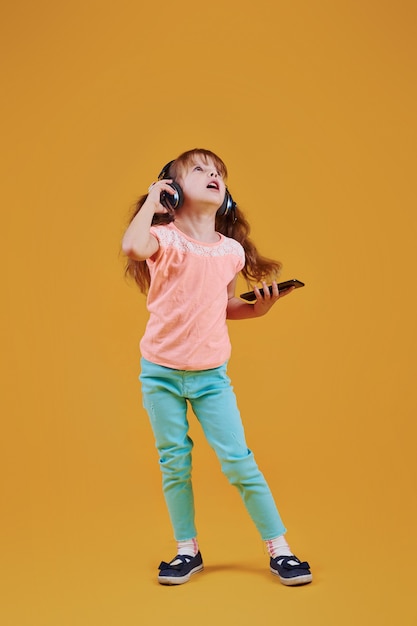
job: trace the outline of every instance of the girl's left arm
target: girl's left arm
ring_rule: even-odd
[[[256,300],[254,304],[245,302],[236,296],[235,293],[237,278],[237,274],[228,286],[228,294],[227,319],[236,320],[260,317],[266,314],[279,299],[292,292],[294,288],[289,289],[284,292],[280,293],[276,282],[272,281],[272,295],[269,291],[266,282],[262,281],[263,295],[260,292],[258,287],[254,287],[254,291],[256,296]]]

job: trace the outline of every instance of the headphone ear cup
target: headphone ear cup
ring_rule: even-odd
[[[230,193],[226,187],[225,196],[222,204],[219,208],[217,212],[217,215],[221,217],[223,216],[227,216],[231,211],[235,209],[236,205]]]
[[[174,190],[174,195],[167,192],[162,192],[161,194],[160,201],[163,206],[168,209],[177,209],[181,207],[183,203],[184,198],[182,188],[176,182],[172,182],[167,184]]]

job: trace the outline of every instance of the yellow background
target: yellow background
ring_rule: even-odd
[[[2,527],[0,609],[4,626],[124,625],[179,623],[228,624],[417,625],[414,582],[416,574],[416,195],[416,4],[411,0],[231,0],[159,2],[79,0],[64,2],[16,0],[1,9],[2,107],[1,113],[2,429]],[[124,278],[119,248],[130,207],[169,159],[194,146],[214,149],[229,166],[229,188],[251,221],[253,235],[263,253],[284,261],[283,278],[299,277],[307,286],[279,303],[265,319],[230,323],[234,350],[230,368],[250,444],[275,494],[295,552],[313,565],[314,584],[290,590],[269,574],[267,554],[235,491],[228,485],[196,424],[192,425],[199,538],[207,570],[184,586],[170,590],[156,584],[156,565],[173,556],[175,548],[162,497],[155,450],[136,379],[138,372],[138,342],[146,323],[145,299]]]

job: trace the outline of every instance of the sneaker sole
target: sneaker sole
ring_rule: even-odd
[[[191,576],[192,575],[199,572],[203,570],[204,568],[203,564],[192,569],[190,572],[185,575],[180,577],[171,576],[158,576],[158,582],[163,585],[179,585],[188,582]]]
[[[270,569],[271,573],[276,576],[280,579],[281,583],[287,586],[293,586],[304,585],[312,582],[312,574],[307,574],[290,578],[284,578],[280,576],[278,572],[271,568]]]

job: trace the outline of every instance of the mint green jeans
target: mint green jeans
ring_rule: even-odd
[[[189,425],[187,417],[187,403],[188,401],[203,430],[207,440],[219,459],[223,473],[238,490],[249,513],[263,540],[273,539],[286,532],[270,490],[255,461],[253,453],[248,449],[235,395],[226,371],[226,364],[213,369],[198,371],[177,370],[154,364],[142,358],[140,379],[142,387],[143,403],[149,416],[155,439],[162,476],[163,489],[176,541],[190,539],[196,536],[194,500],[191,475],[193,442],[189,435]]]

